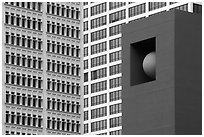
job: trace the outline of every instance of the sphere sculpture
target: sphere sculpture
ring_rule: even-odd
[[[143,69],[146,74],[151,78],[155,79],[156,73],[156,56],[155,52],[149,52],[151,53],[147,54],[143,61]]]

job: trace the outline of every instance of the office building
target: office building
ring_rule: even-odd
[[[121,96],[123,91],[122,90],[121,82],[122,78],[121,67],[126,70],[126,66],[121,66],[121,50],[125,50],[127,49],[122,49],[121,44],[122,43],[121,38],[122,36],[121,31],[122,25],[145,18],[156,15],[169,10],[176,9],[191,12],[201,12],[201,7],[200,3],[178,2],[97,2],[83,2],[83,28],[84,58],[84,134],[112,135],[118,135],[123,134],[122,131],[122,103]]]
[[[3,62],[2,66],[3,70],[2,109],[2,130],[3,134],[10,135],[49,135],[53,134],[58,135],[68,135],[72,134],[76,135],[82,133],[82,120],[81,115],[82,107],[81,84],[82,86],[81,75],[82,56],[81,29],[82,22],[81,17],[81,2],[4,2],[2,5],[3,10],[2,12],[3,16],[2,23],[3,29],[2,36]]]
[[[123,120],[122,127],[123,134],[129,135],[133,134],[138,135],[201,135],[202,133],[202,14],[192,13],[179,10],[173,10],[166,12],[134,22],[125,25],[122,31],[123,36],[122,39],[123,43],[122,48],[127,49],[122,51],[122,66],[126,66],[126,69],[122,69],[123,79],[122,83],[123,93],[123,101],[122,105],[123,111]]]

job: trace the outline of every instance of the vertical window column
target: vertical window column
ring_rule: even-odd
[[[16,45],[20,46],[21,44],[21,39],[20,34],[17,34]]]
[[[62,81],[62,88],[61,92],[65,93],[66,89],[66,86],[65,81]]]
[[[16,84],[16,77],[14,72],[11,72],[11,84]]]
[[[52,90],[55,91],[57,90],[55,90],[56,88],[56,83],[54,79],[52,81]]]
[[[67,70],[66,68],[67,72],[66,72],[69,76],[70,74],[70,67],[71,67],[69,63],[67,63]]]
[[[31,48],[31,45],[32,41],[30,36],[27,36],[27,45],[26,43],[27,46],[25,47]]]
[[[33,76],[33,83],[32,87],[37,88],[37,80],[36,76]]]
[[[59,80],[57,80],[57,91],[60,92],[61,90],[61,81]]]
[[[72,56],[76,56],[76,50],[74,46],[75,45],[72,45],[72,49],[71,50]]]
[[[64,73],[66,72],[66,67],[65,62],[62,62],[62,67],[60,68],[62,68],[61,72]]]
[[[71,108],[71,104],[70,101],[67,101],[67,112],[70,112]]]
[[[70,131],[70,124],[71,126],[70,120],[67,119],[66,130],[66,131]]]
[[[47,32],[49,32],[50,34],[51,29],[51,25],[50,21],[47,21]]]
[[[38,58],[38,69],[41,69],[42,67],[42,62],[41,58]]]
[[[41,77],[38,77],[37,87],[41,89],[42,87],[42,82]]]
[[[26,26],[26,20],[25,16],[22,16],[22,20],[21,24],[22,22],[21,26],[25,28]]]
[[[57,34],[60,35],[61,35],[61,24],[59,23],[57,23]]]
[[[65,24],[62,24],[61,31],[61,35],[65,36],[64,35],[66,34],[66,31]]]
[[[6,32],[6,43],[9,44],[11,43],[11,39],[9,33],[10,32]]]
[[[71,45],[67,44],[66,51],[66,55],[68,55],[69,57],[70,53],[70,46]]]
[[[41,31],[42,29],[42,20],[40,19],[38,19],[37,25],[38,23],[37,27],[38,25],[38,30]]]
[[[21,82],[21,78],[20,73],[17,73],[17,85],[21,85],[22,83]]]
[[[16,124],[16,116],[14,112],[11,112],[11,122],[12,124]]]
[[[67,82],[67,87],[66,85],[67,89],[66,87],[67,91],[66,89],[67,93],[70,93],[70,84],[71,83]]]
[[[35,29],[37,28],[37,22],[36,18],[33,18],[32,25],[32,29],[36,30]]]
[[[21,22],[21,19],[19,14],[17,14],[16,17],[16,25],[19,26],[20,26]]]
[[[16,38],[14,34],[15,33],[11,33],[11,43],[12,45],[16,45]]]
[[[74,94],[75,94],[75,85],[76,84],[72,83],[71,88],[71,93]]]
[[[55,22],[52,22],[52,33],[56,34],[55,33],[56,31],[56,27]]]
[[[66,32],[66,36],[70,37],[70,27],[71,26],[67,25]]]
[[[6,24],[10,24],[10,17],[9,12],[5,12],[5,22]]]
[[[11,25],[15,25],[15,17],[14,13],[11,13],[11,19],[10,23]]]
[[[71,64],[71,75],[75,75],[75,65],[73,64]]]
[[[6,63],[10,64],[10,56],[9,52],[6,52]]]

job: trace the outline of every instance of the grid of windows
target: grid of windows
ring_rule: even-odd
[[[6,4],[19,7],[28,9],[29,10],[34,10],[40,12],[42,11],[42,2],[5,2]]]
[[[25,28],[30,29],[41,31],[42,31],[42,19],[38,18],[31,18],[30,16],[26,16],[12,13],[6,12],[5,13],[5,23],[7,24],[16,26]]]
[[[186,4],[173,8],[174,9],[186,11],[188,11],[188,4]]]
[[[6,111],[6,123],[21,125],[25,126],[26,124],[26,126],[35,127],[42,128],[42,124],[43,120],[42,115],[36,115],[32,114],[34,115],[27,113],[28,114],[24,113],[16,112],[11,111],[10,113],[10,111]]]
[[[107,59],[106,55],[101,55],[103,56],[99,56],[91,59],[91,67],[94,67],[102,65],[107,63]]]
[[[17,92],[15,95],[15,92],[12,92],[6,91],[6,103],[19,105],[31,107],[41,108],[42,106],[42,96],[32,95],[32,96],[29,94],[27,94],[27,95],[23,93],[23,94]]]
[[[121,73],[121,64],[116,64],[118,65],[110,66],[109,69],[109,74],[110,76],[113,75],[120,73]]]
[[[67,119],[52,117],[47,117],[47,129],[57,130],[69,132],[75,132],[79,133],[80,126],[79,121],[78,121]]]
[[[109,132],[111,136],[112,135],[122,135],[122,130],[117,130]]]
[[[54,60],[47,59],[47,71],[55,72],[63,74],[66,74],[74,76],[79,76],[80,72],[80,68],[79,65],[73,64],[68,63]]]
[[[119,104],[110,105],[110,115],[120,113],[122,112],[122,104],[121,103]]]
[[[105,3],[99,4],[95,6],[91,7],[91,16],[93,16],[101,13],[106,12],[106,1]]]
[[[166,2],[149,2],[149,11],[150,11],[161,8],[165,6],[166,6]]]
[[[41,71],[42,67],[42,58],[38,57],[38,59],[36,56],[30,57],[32,56],[21,54],[23,55],[17,54],[15,56],[15,53],[11,52],[12,53],[6,52],[6,63],[8,64],[20,66],[25,67],[36,69],[40,69]]]
[[[121,60],[121,51],[117,51],[117,52],[110,53],[109,56],[109,62],[113,62],[116,61]]]
[[[80,33],[79,27],[72,26],[61,23],[57,23],[52,21],[51,23],[51,21],[47,21],[47,32],[53,34],[57,34],[57,35],[69,37],[79,39],[80,37],[79,33]]]
[[[107,68],[101,68],[103,69],[94,70],[96,71],[91,71],[91,80],[93,80],[105,77],[107,76]]]
[[[107,49],[107,42],[105,41],[106,42],[99,43],[91,46],[91,55],[95,54],[106,51]]]
[[[107,33],[106,29],[107,31],[106,27],[105,29],[99,30],[91,33],[91,42],[96,41],[101,39],[106,38],[107,34]]]
[[[121,37],[119,38],[113,39],[109,41],[109,49],[113,49],[119,47],[121,47]]]
[[[109,95],[110,102],[118,100],[120,100],[122,96],[122,91],[121,90],[117,90],[117,91],[110,92]]]
[[[110,79],[109,81],[110,87],[109,85],[110,90],[111,88],[115,88],[121,86],[121,79],[122,81],[121,77],[117,77],[117,78]]]
[[[133,7],[130,7],[129,10],[129,17],[132,17],[140,14],[145,13],[146,9],[146,7],[145,9],[146,5],[144,2],[143,4],[137,5]]]
[[[61,17],[72,18],[70,19],[75,19],[79,20],[80,14],[79,8],[72,7],[57,3],[58,4],[54,3],[47,2],[47,13],[57,15]]]
[[[93,119],[106,116],[107,114],[107,107],[106,106],[104,107],[98,108],[91,110],[91,119]]]
[[[58,92],[72,94],[78,95],[80,94],[79,90],[80,92],[80,87],[79,83],[69,82],[71,81],[66,81],[55,79],[53,79],[47,78],[47,90],[52,91],[56,91]]]
[[[65,55],[71,57],[75,57],[79,58],[80,56],[80,49],[79,45],[71,45],[67,43],[68,44],[64,43],[63,43],[56,41],[47,40],[47,52],[58,54]]]
[[[112,10],[126,5],[126,2],[109,2],[109,10]]]
[[[99,105],[100,104],[107,103],[107,94],[103,94],[99,95],[91,97],[91,106]]]
[[[106,16],[101,16],[103,17],[96,18],[91,20],[91,29],[93,29],[101,26],[106,25],[107,21],[105,20],[107,20]]]
[[[104,81],[99,82],[92,84],[91,85],[91,93],[99,92],[107,89],[107,81],[106,80]]]
[[[33,37],[29,35],[27,36],[23,35],[16,33],[18,34],[6,32],[6,41],[5,39],[6,44],[11,44],[13,45],[22,47],[27,48],[38,50],[42,50],[42,39],[40,38],[34,37],[33,35]]]
[[[91,132],[93,132],[101,130],[107,129],[107,120],[103,120],[99,121],[93,122],[91,124]]]
[[[109,36],[113,36],[121,33],[121,29],[122,25],[126,24],[124,23],[110,27],[109,32]]]
[[[16,73],[16,74],[13,72],[6,71],[6,84],[13,84],[19,86],[20,86],[20,85],[34,88],[38,88],[41,89],[42,87],[42,77],[38,77],[35,75],[34,74],[31,78],[31,75]]]
[[[122,11],[115,12],[109,15],[109,23],[111,23],[122,20],[126,18],[126,10],[120,10]]]
[[[31,132],[24,133],[24,131],[21,132],[17,131],[10,131],[6,130],[5,135],[39,135],[36,133],[29,133]]]
[[[80,110],[80,107],[79,102],[71,101],[67,100],[67,101],[63,99],[59,99],[53,98],[48,97],[47,100],[47,109],[49,110],[62,111],[68,113],[66,112],[70,113],[74,113],[79,114],[80,112],[79,108]]]
[[[110,119],[110,128],[121,126],[122,126],[122,117],[121,116],[119,117],[115,117]]]
[[[80,71],[80,58],[80,41],[81,35],[80,24],[81,20],[80,13],[81,6],[80,2],[56,2],[52,3],[48,2],[5,2],[3,5],[6,11],[3,12],[4,16],[3,20],[5,31],[5,40],[3,40],[5,48],[5,61],[3,65],[5,68],[5,103],[4,101],[5,109],[5,123],[3,123],[5,130],[5,134],[29,135],[42,134],[80,134],[80,120],[81,115],[80,96]],[[42,77],[42,70],[50,77],[44,78]],[[64,74],[69,74],[71,75],[70,79],[67,81]],[[45,98],[42,91],[47,92]],[[44,113],[49,117],[42,117]],[[60,118],[53,117],[55,116],[53,115],[60,116]],[[45,128],[48,132],[42,132]],[[74,116],[74,120],[70,118]],[[44,19],[45,16],[48,20]],[[52,116],[48,116],[52,113]],[[64,119],[63,117],[68,117]]]

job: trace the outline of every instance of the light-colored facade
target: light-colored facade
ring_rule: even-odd
[[[2,109],[2,133],[7,135],[11,134],[24,135],[46,135],[53,134],[57,135],[80,134],[82,133],[82,121],[81,114],[83,115],[81,103],[83,103],[82,99],[81,90],[82,80],[81,82],[82,71],[81,66],[82,62],[81,24],[82,26],[81,13],[82,6],[80,2],[13,2],[4,2],[2,8],[3,8],[2,15],[3,15],[2,26],[3,30],[2,35],[3,62],[2,66],[3,70]]]
[[[84,2],[83,5],[83,13],[84,21],[83,19],[84,43],[84,134],[101,134],[107,135],[122,134],[122,110],[121,105],[122,101],[121,96],[122,86],[121,88],[121,50],[126,50],[121,48],[121,25],[134,21],[166,11],[173,9],[178,9],[187,11],[192,12],[201,12],[201,8],[200,3],[194,3],[160,2],[101,2],[97,3],[93,2]],[[122,66],[123,70],[126,66]]]

